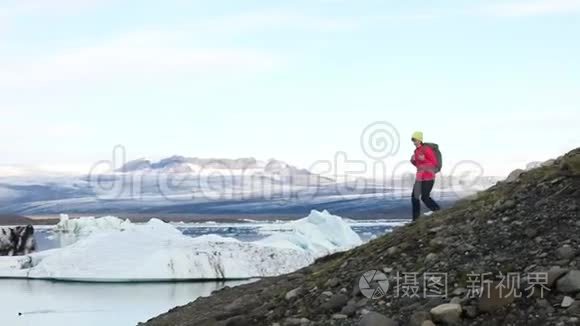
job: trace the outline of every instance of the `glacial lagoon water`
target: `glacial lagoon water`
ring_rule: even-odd
[[[226,286],[235,286],[250,281],[207,282],[191,283],[145,283],[123,284],[98,284],[33,280],[0,279],[0,325],[9,325],[14,326],[27,325],[60,326],[67,325],[100,326],[135,325],[167,311],[174,307],[186,304],[201,296],[209,296],[211,292]]]
[[[53,326],[72,325],[95,326],[99,325],[116,326],[135,325],[167,311],[174,307],[186,304],[202,296],[208,296],[214,291],[227,286],[236,286],[250,281],[154,283],[126,283],[122,284],[61,282],[34,280],[0,279],[0,325],[32,325]],[[228,224],[210,223],[201,223],[193,225],[176,225],[184,234],[194,237],[206,234],[217,234],[223,236],[236,238],[242,241],[253,241],[277,232],[285,232],[284,224],[268,223],[232,223]],[[389,232],[394,227],[400,225],[401,221],[353,221],[352,228],[364,240]],[[65,246],[77,240],[73,235],[57,234],[49,227],[36,229],[35,235],[40,251]]]

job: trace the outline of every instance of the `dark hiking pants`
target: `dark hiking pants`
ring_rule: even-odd
[[[434,184],[434,180],[427,181],[415,181],[412,194],[412,200],[413,220],[416,220],[420,215],[421,208],[420,205],[420,200],[432,211],[436,211],[440,209],[439,205],[430,197],[430,194]]]

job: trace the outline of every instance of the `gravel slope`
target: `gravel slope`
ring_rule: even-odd
[[[149,326],[208,325],[423,325],[580,325],[580,147],[561,157],[533,170],[515,172],[508,179],[471,198],[460,201],[455,206],[396,230],[392,233],[352,250],[320,259],[314,264],[295,273],[218,291],[208,298],[201,298],[183,307],[179,307],[144,324]],[[390,285],[385,295],[375,299],[366,298],[359,287],[361,274],[374,269],[386,275]],[[446,296],[426,298],[423,294],[425,279],[435,280],[424,273],[445,273]],[[417,280],[419,297],[404,296],[400,292],[413,287],[401,286],[396,294],[397,275],[415,273],[412,281]],[[508,274],[515,276],[509,290],[500,291]],[[377,289],[380,284],[375,279],[369,285]],[[541,287],[545,288],[544,295],[539,294]],[[479,283],[483,277],[488,282]]]

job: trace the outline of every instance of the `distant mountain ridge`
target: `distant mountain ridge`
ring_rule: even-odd
[[[170,173],[190,173],[202,171],[206,169],[219,170],[260,170],[267,174],[290,175],[301,175],[306,176],[314,174],[306,169],[301,169],[279,160],[273,159],[266,161],[261,161],[251,157],[234,159],[220,158],[209,158],[187,157],[175,155],[170,157],[162,159],[156,162],[143,158],[130,161],[124,164],[117,172],[134,172],[151,170],[152,171],[160,171]]]
[[[305,215],[313,209],[326,210],[342,216],[355,218],[392,216],[406,217],[409,209],[409,195],[415,178],[412,174],[386,179],[368,179],[357,177],[320,175],[275,159],[261,160],[251,157],[235,158],[203,158],[176,155],[155,161],[143,158],[127,162],[117,169],[87,174],[54,175],[49,173],[0,175],[0,213],[35,215],[67,213],[78,214],[190,214],[238,216],[242,215],[265,214],[272,216]],[[433,194],[444,205],[472,192],[486,188],[497,182],[497,178],[484,176],[464,175],[458,177],[440,175]]]

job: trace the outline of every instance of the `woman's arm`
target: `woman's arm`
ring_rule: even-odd
[[[432,149],[432,148],[425,146],[424,150],[425,162],[425,166],[428,167],[432,168],[434,169],[437,165],[438,164],[437,159],[433,150]]]

